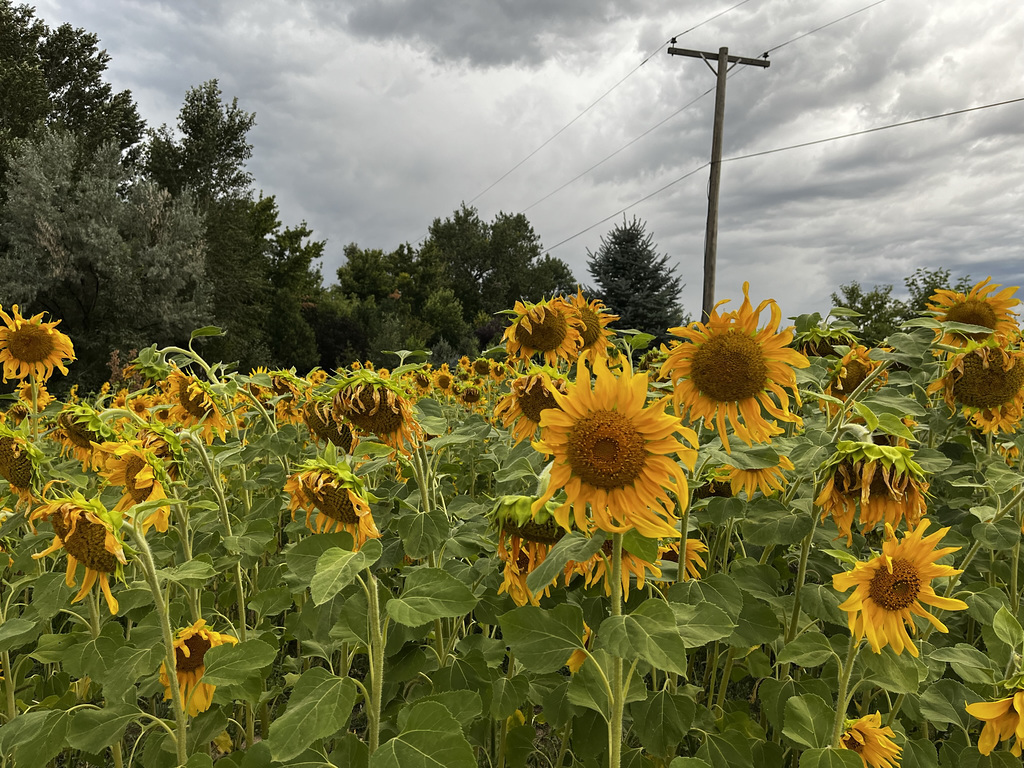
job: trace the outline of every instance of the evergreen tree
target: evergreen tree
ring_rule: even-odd
[[[591,292],[613,312],[621,316],[616,326],[623,329],[634,329],[654,335],[659,342],[668,339],[667,329],[681,324],[684,318],[679,296],[683,286],[675,273],[675,267],[668,264],[668,255],[658,255],[651,234],[646,232],[646,224],[633,217],[632,221],[619,223],[602,240],[596,253],[588,251],[588,272],[597,284]]]

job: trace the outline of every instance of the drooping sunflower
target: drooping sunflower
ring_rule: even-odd
[[[322,458],[317,458],[301,463],[286,481],[284,489],[291,497],[290,509],[293,517],[298,509],[306,510],[306,526],[315,533],[346,531],[352,535],[355,549],[359,549],[367,539],[380,538],[380,533],[375,524],[369,505],[369,496],[365,489],[362,479],[355,475],[345,461],[332,463]],[[316,523],[311,522],[314,511],[317,515]]]
[[[205,671],[205,655],[212,648],[227,644],[238,644],[237,638],[227,634],[216,632],[206,628],[205,619],[199,619],[190,626],[177,631],[173,643],[175,654],[175,672],[183,703],[189,716],[194,717],[210,708],[216,686],[203,682]],[[165,686],[164,700],[172,700],[170,680],[165,663],[161,663],[160,672],[160,683]]]
[[[1016,690],[1012,696],[992,702],[979,702],[967,705],[965,709],[968,714],[985,723],[977,746],[980,754],[988,756],[999,742],[1016,737],[1010,751],[1015,757],[1021,757],[1024,744],[1024,690]]]
[[[953,576],[962,572],[950,566],[936,565],[937,560],[961,548],[957,547],[935,548],[950,528],[943,528],[928,536],[923,536],[930,522],[925,518],[901,539],[897,540],[892,526],[887,524],[883,552],[869,561],[855,563],[853,570],[833,575],[833,588],[843,593],[853,588],[853,594],[838,607],[848,613],[849,628],[857,643],[866,635],[875,654],[890,645],[898,656],[905,649],[916,658],[920,653],[906,630],[916,633],[913,615],[921,616],[930,622],[936,630],[946,633],[948,629],[939,619],[925,609],[922,604],[933,606],[942,610],[965,610],[969,606],[961,600],[937,596],[931,585],[931,579]]]
[[[998,284],[990,284],[991,276],[973,286],[967,294],[947,289],[939,289],[930,298],[927,307],[942,322],[953,322],[978,326],[990,329],[988,333],[980,332],[973,334],[954,332],[945,333],[937,332],[941,337],[940,343],[962,347],[969,339],[976,341],[991,337],[997,342],[1001,342],[1017,331],[1016,313],[1011,309],[1020,303],[1013,295],[1018,287],[1007,287],[997,292],[1002,286]]]
[[[699,539],[693,538],[686,538],[685,556],[682,568],[683,568],[682,581],[701,578],[701,570],[706,570],[707,565],[702,556],[709,552],[707,545]],[[659,553],[661,560],[679,564],[680,540],[668,541],[667,546],[661,547]]]
[[[795,467],[788,457],[779,455],[777,464],[768,467],[751,469],[738,468],[731,465],[723,465],[728,472],[728,479],[731,486],[732,495],[736,496],[742,491],[746,493],[748,499],[753,499],[755,492],[759,491],[765,496],[771,496],[785,487],[788,482],[783,472],[793,471]]]
[[[33,375],[39,381],[46,381],[57,368],[64,376],[68,373],[65,363],[76,360],[72,343],[69,337],[55,328],[62,321],[43,322],[43,312],[26,319],[20,314],[18,305],[12,305],[12,314],[8,315],[0,305],[0,318],[4,322],[0,329],[0,362],[3,366],[2,377],[5,383],[10,378],[25,379]]]
[[[340,448],[346,453],[351,453],[356,441],[355,432],[349,423],[344,420],[338,420],[332,412],[330,400],[311,398],[303,406],[303,416],[306,424],[311,434],[316,440],[332,444]]]
[[[217,404],[215,395],[206,383],[186,374],[176,367],[168,375],[167,380],[170,400],[172,404],[170,416],[187,428],[200,425],[203,438],[208,444],[213,442],[214,434],[223,440],[230,426]]]
[[[104,456],[96,450],[97,445],[114,439],[114,433],[99,416],[97,411],[85,403],[67,406],[57,415],[57,429],[50,434],[61,444],[61,455],[72,455],[82,463],[83,469],[97,469],[103,464]]]
[[[712,498],[730,498],[734,496],[730,475],[730,468],[724,465],[719,466],[704,467],[696,481],[693,496],[694,501]]]
[[[602,546],[601,550],[587,561],[571,563],[573,571],[584,576],[586,588],[597,584],[602,584],[606,596],[610,596],[612,592],[611,578],[613,570],[611,561],[614,550],[613,542],[608,538]],[[657,564],[650,562],[628,550],[623,546],[621,552],[621,563],[620,572],[622,595],[624,601],[628,600],[630,587],[634,579],[639,590],[644,588],[648,575],[656,579],[661,577],[661,571]]]
[[[895,529],[904,518],[909,526],[915,526],[926,510],[925,496],[929,487],[924,471],[913,458],[913,453],[906,447],[849,441],[838,441],[834,455],[824,462],[821,469],[822,475],[827,479],[814,503],[820,507],[822,520],[831,515],[842,536],[846,536],[848,545],[852,542],[852,527],[856,511],[859,506],[861,529],[866,533],[882,521]]]
[[[375,372],[363,370],[344,378],[333,391],[332,412],[336,420],[346,419],[363,431],[374,435],[385,444],[397,450],[406,451],[415,443],[420,430],[412,415],[411,405],[397,384]]]
[[[632,373],[627,360],[620,376],[614,375],[600,358],[594,366],[594,378],[583,360],[578,363],[575,383],[566,384],[567,394],[553,390],[559,409],[549,408],[541,412],[541,439],[533,443],[534,449],[554,457],[549,486],[533,506],[535,512],[564,487],[568,499],[553,513],[560,524],[569,531],[569,514],[573,513],[577,529],[588,531],[595,527],[616,534],[633,528],[648,538],[677,538],[675,504],[668,495],[670,490],[678,499],[687,499],[688,483],[679,461],[692,470],[697,456],[697,435],[677,418],[665,412],[668,398],[647,405],[648,375]]]
[[[538,605],[541,598],[549,593],[551,583],[538,593],[531,592],[526,582],[527,577],[545,560],[551,549],[565,535],[565,531],[554,519],[551,512],[556,505],[550,501],[534,515],[531,508],[535,498],[530,496],[507,496],[498,500],[491,512],[492,525],[497,529],[497,550],[499,558],[504,564],[502,585],[498,589],[499,594],[506,593],[520,606],[528,604]],[[567,583],[573,572],[571,566],[567,566],[563,574]]]
[[[153,451],[144,447],[141,441],[134,440],[126,443],[107,443],[101,447],[107,458],[100,472],[109,484],[122,487],[124,491],[114,510],[120,512],[126,512],[136,505],[146,502],[154,502],[168,498],[164,486],[171,481],[163,461]],[[148,513],[138,525],[144,535],[152,526],[162,533],[168,530],[169,506],[161,506]]]
[[[796,318],[795,334],[792,345],[807,357],[825,357],[838,356],[836,346],[846,346],[853,347],[857,345],[857,339],[851,332],[853,328],[849,323],[842,321],[837,322],[827,320],[823,323],[819,313],[814,313]]]
[[[486,392],[482,383],[474,380],[461,385],[458,389],[458,398],[461,403],[472,412],[479,412],[483,410],[487,401],[486,396]]]
[[[893,741],[895,734],[889,726],[882,726],[880,711],[872,715],[867,715],[858,719],[847,720],[844,725],[844,730],[840,738],[840,747],[857,753],[862,759],[864,768],[899,768],[902,748]]]
[[[68,496],[59,497],[38,506],[30,516],[30,521],[44,520],[50,522],[55,532],[54,540],[47,549],[31,556],[37,560],[63,548],[67,554],[66,583],[70,588],[76,585],[75,574],[79,561],[85,566],[85,576],[81,587],[71,603],[81,601],[98,581],[111,614],[116,614],[119,606],[110,589],[109,579],[111,575],[123,582],[123,566],[127,563],[120,534],[121,514],[108,511],[98,499],[87,500],[82,494],[75,492]]]
[[[947,361],[946,373],[927,388],[931,394],[942,389],[944,401],[953,411],[959,405],[965,418],[975,427],[985,433],[1014,432],[1024,415],[1024,352],[1006,347],[969,344],[965,351],[954,356]]]
[[[35,468],[37,462],[42,459],[42,454],[25,436],[0,423],[0,477],[7,481],[11,490],[19,498],[19,504],[31,504],[32,500],[33,481],[36,475]]]
[[[268,372],[271,378],[273,397],[277,398],[275,405],[275,417],[278,424],[297,424],[303,422],[302,404],[305,398],[304,394],[310,387],[309,383],[296,375],[294,371],[281,369]]]
[[[569,298],[568,303],[572,310],[583,323],[581,331],[582,340],[581,353],[591,364],[599,357],[608,357],[607,350],[615,334],[606,327],[611,323],[619,319],[619,316],[609,312],[603,302],[595,299],[588,301],[584,296],[579,286],[577,294]]]
[[[774,421],[766,420],[764,413],[777,420],[802,425],[801,417],[790,411],[790,390],[796,403],[800,404],[794,369],[809,366],[806,356],[788,347],[793,337],[791,329],[778,331],[782,313],[774,299],[766,299],[754,310],[748,297],[749,283],[743,285],[744,299],[740,310],[719,315],[717,304],[706,323],[694,322],[690,326],[668,329],[685,342],[670,349],[661,374],[669,376],[675,388],[674,396],[677,406],[685,409],[691,421],[703,420],[706,427],[716,426],[726,451],[730,452],[727,425],[747,444],[769,442],[772,436],[784,432]],[[758,331],[760,312],[770,306],[771,320]]]
[[[561,296],[537,303],[517,301],[513,311],[515,317],[504,333],[503,338],[509,359],[527,364],[535,354],[540,354],[548,366],[557,367],[559,360],[571,361],[576,359],[582,346],[582,333],[585,328],[583,321],[574,313],[570,305]]]
[[[829,378],[824,390],[824,394],[845,401],[854,390],[859,386],[881,365],[881,361],[873,360],[869,357],[870,349],[857,343],[834,364],[830,367]],[[821,402],[822,409],[831,415],[835,413],[838,407],[833,403]],[[883,385],[887,378],[887,372],[883,371],[869,386]]]
[[[511,382],[510,392],[497,403],[494,409],[494,417],[500,419],[504,427],[510,430],[516,443],[533,438],[539,428],[541,413],[546,409],[559,407],[552,392],[557,391],[566,395],[567,379],[553,369],[534,367]]]

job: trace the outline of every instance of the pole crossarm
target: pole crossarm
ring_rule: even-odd
[[[719,56],[717,52],[707,52],[673,47],[669,47],[667,51],[670,55],[678,55],[704,59],[717,60]],[[726,60],[730,63],[738,63],[766,68],[770,66],[770,62],[766,59],[760,59],[728,55]]]

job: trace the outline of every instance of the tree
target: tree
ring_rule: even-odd
[[[654,335],[658,341],[668,340],[667,329],[683,323],[683,310],[679,300],[682,284],[675,274],[676,268],[668,265],[668,256],[657,254],[652,234],[646,233],[646,224],[634,217],[632,221],[616,225],[601,241],[596,253],[588,251],[588,271],[597,284],[592,293],[613,312],[620,316],[617,326],[624,329],[634,329]]]
[[[90,155],[82,150],[83,138],[59,128],[16,143],[4,187],[8,200],[0,212],[0,234],[10,246],[0,254],[0,269],[6,277],[0,287],[0,304],[20,303],[23,313],[45,311],[62,322],[61,329],[72,338],[79,360],[72,370],[72,378],[88,387],[98,387],[106,377],[106,364],[113,350],[126,351],[153,343],[167,344],[187,342],[190,330],[210,322],[209,297],[205,280],[204,223],[187,196],[176,200],[152,182],[130,183],[117,144],[107,143]]]

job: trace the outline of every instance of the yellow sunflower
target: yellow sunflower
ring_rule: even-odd
[[[223,440],[230,426],[218,406],[213,393],[208,385],[175,367],[167,377],[168,387],[172,405],[170,416],[172,420],[176,420],[187,428],[199,425],[205,442],[212,443],[215,434]]]
[[[709,552],[707,545],[699,539],[686,538],[682,580],[701,579],[700,569],[706,571],[707,565],[702,556]],[[678,568],[680,545],[680,541],[670,541],[667,546],[661,547],[659,552],[661,560],[676,563]]]
[[[346,531],[352,535],[354,542],[354,549],[358,550],[367,539],[380,538],[380,533],[376,526],[371,513],[368,496],[362,480],[354,474],[345,461],[334,464],[319,458],[302,463],[286,482],[284,489],[291,497],[290,509],[294,520],[296,510],[306,509],[306,526],[315,533]],[[317,515],[315,526],[312,521],[314,511]]]
[[[541,414],[546,409],[559,407],[552,392],[557,391],[565,395],[567,380],[553,369],[532,367],[529,371],[513,380],[510,387],[510,392],[497,403],[493,411],[494,417],[501,420],[504,427],[510,430],[516,443],[526,440],[532,440],[539,426]]]
[[[992,752],[998,742],[1016,737],[1010,751],[1015,757],[1021,757],[1024,744],[1024,690],[1017,690],[1012,696],[993,702],[979,702],[966,705],[966,712],[975,718],[985,723],[977,746],[980,753],[987,756]]]
[[[925,496],[929,487],[923,470],[908,448],[850,441],[838,441],[834,455],[821,466],[822,476],[827,478],[815,503],[821,510],[821,520],[831,515],[839,530],[841,536],[846,536],[848,545],[852,542],[852,529],[855,513],[859,507],[862,529],[865,533],[881,522],[896,528],[904,518],[909,526],[916,525],[926,510]]]
[[[571,361],[577,358],[583,343],[581,334],[585,328],[583,321],[575,314],[571,306],[561,296],[537,303],[517,301],[513,310],[515,317],[503,334],[509,360],[528,363],[535,353],[542,355],[546,364],[556,368],[559,360]]]
[[[991,330],[987,333],[966,334],[956,332],[944,333],[937,331],[943,344],[962,346],[970,339],[976,341],[991,337],[998,342],[1004,340],[1017,331],[1016,313],[1011,309],[1020,303],[1013,295],[1017,287],[1007,287],[997,292],[1002,286],[998,284],[989,284],[992,278],[988,277],[971,288],[967,294],[946,289],[939,289],[930,298],[927,307],[942,322],[953,322],[984,327]]]
[[[44,384],[40,382],[36,386],[36,401],[35,406],[38,412],[43,410],[56,399],[49,393]],[[20,402],[24,403],[26,407],[32,408],[32,399],[31,382],[25,380],[17,389]]]
[[[883,553],[865,563],[858,562],[852,570],[833,575],[833,587],[842,593],[854,588],[853,594],[838,607],[848,612],[849,628],[857,643],[866,635],[875,654],[890,645],[898,656],[906,648],[914,658],[920,654],[906,630],[916,633],[913,615],[922,616],[941,632],[949,631],[941,621],[923,607],[922,603],[944,610],[965,610],[969,606],[961,600],[937,596],[931,585],[931,579],[953,576],[962,572],[950,566],[937,565],[936,561],[946,555],[958,551],[959,547],[935,548],[950,528],[943,528],[924,538],[929,521],[924,519],[898,542],[891,525],[886,524],[886,540],[883,544]]]
[[[83,469],[98,469],[103,462],[103,456],[96,451],[96,446],[114,438],[113,433],[91,406],[83,404],[66,406],[57,416],[57,428],[51,434],[61,445],[61,455],[72,455],[82,463]]]
[[[482,384],[474,380],[466,383],[459,387],[457,395],[460,402],[472,412],[482,412],[487,402],[485,390]]]
[[[952,411],[959,405],[965,418],[975,427],[985,433],[1014,432],[1024,415],[1024,352],[996,346],[975,346],[969,344],[967,350],[952,357],[947,363],[947,373],[928,387],[928,392],[933,393],[942,390],[944,400]]]
[[[586,588],[602,583],[605,595],[610,597],[612,590],[611,578],[613,570],[611,561],[614,548],[613,542],[608,538],[602,546],[602,550],[587,561],[571,563],[572,570],[584,576]],[[642,558],[623,547],[621,553],[621,562],[620,575],[623,602],[628,600],[631,583],[635,580],[638,589],[644,588],[648,574],[656,579],[661,577],[661,571],[656,564]]]
[[[443,363],[437,370],[433,372],[432,378],[433,384],[437,391],[446,396],[450,396],[454,393],[455,385],[455,378],[451,373],[447,363]]]
[[[421,430],[412,415],[410,403],[395,383],[372,371],[362,370],[343,379],[335,389],[332,402],[332,411],[336,420],[346,419],[363,431],[374,435],[382,442],[397,450],[408,451],[410,446],[415,444]]]
[[[4,322],[0,329],[0,361],[3,365],[2,377],[5,383],[10,378],[25,379],[33,375],[39,381],[46,381],[56,368],[65,376],[68,372],[65,363],[76,359],[70,338],[56,329],[60,321],[42,322],[43,312],[29,318],[21,316],[18,305],[13,305],[11,315],[6,314],[0,305],[0,318]]]
[[[193,717],[209,709],[212,703],[215,686],[201,681],[205,673],[205,655],[212,648],[227,644],[237,644],[238,640],[232,636],[207,629],[205,619],[199,619],[189,627],[177,631],[173,643],[175,654],[175,671],[184,706],[188,714]],[[171,686],[165,662],[160,665],[160,683],[165,686],[164,700],[172,700]]]
[[[706,427],[716,426],[726,452],[730,451],[726,424],[747,444],[768,442],[783,430],[763,415],[762,409],[776,420],[802,425],[800,417],[789,409],[791,391],[796,402],[800,404],[794,369],[809,366],[806,356],[788,347],[793,337],[792,330],[778,331],[782,311],[773,299],[764,300],[754,311],[748,297],[749,283],[743,285],[744,300],[739,311],[719,315],[717,304],[706,323],[694,322],[690,326],[668,329],[685,342],[671,349],[661,371],[673,381],[675,402],[687,411],[692,422],[702,418]],[[758,331],[759,315],[766,307],[771,307],[771,321]]]
[[[541,597],[548,595],[552,584],[547,585],[540,593],[533,593],[526,584],[527,577],[545,560],[551,549],[565,534],[565,530],[557,524],[551,513],[555,502],[549,502],[535,514],[531,511],[534,497],[526,496],[510,496],[499,499],[491,513],[492,525],[497,528],[497,550],[499,558],[504,564],[502,584],[497,593],[508,593],[515,603],[520,606],[528,604],[538,605]],[[564,571],[565,584],[571,577],[573,569],[569,564]]]
[[[776,465],[764,468],[754,469],[743,469],[728,465],[723,466],[728,472],[728,478],[733,496],[737,496],[742,491],[746,493],[748,499],[752,499],[755,492],[759,491],[765,496],[771,496],[784,488],[788,481],[783,472],[794,470],[794,466],[788,457],[779,455],[779,460]]]
[[[541,412],[541,439],[533,443],[534,449],[554,457],[549,487],[533,506],[535,512],[564,487],[568,499],[553,513],[560,524],[568,531],[570,511],[574,515],[576,527],[586,532],[595,527],[614,534],[634,528],[648,538],[677,537],[675,503],[669,496],[669,490],[684,501],[688,496],[687,481],[679,462],[693,469],[697,454],[697,437],[693,430],[683,427],[679,419],[665,412],[667,398],[647,405],[648,375],[632,373],[627,361],[620,376],[615,376],[600,358],[594,367],[594,379],[583,360],[578,363],[575,383],[566,385],[567,395],[553,391],[559,409],[549,408]],[[680,434],[689,446],[675,437]]]
[[[840,747],[857,753],[862,759],[864,768],[899,768],[902,748],[893,741],[895,734],[889,726],[882,726],[880,712],[857,719],[846,721],[844,730],[840,738]]]
[[[568,303],[574,313],[583,324],[581,331],[582,340],[581,353],[591,364],[599,357],[608,357],[607,350],[615,334],[606,328],[610,323],[618,320],[619,316],[608,312],[606,306],[599,300],[588,301],[582,294],[582,289],[578,287],[578,291],[576,295],[569,298]]]
[[[433,387],[433,379],[430,365],[425,365],[415,370],[410,372],[409,377],[413,387],[418,394],[422,396],[429,395]]]
[[[170,481],[162,460],[154,452],[143,447],[141,441],[135,440],[127,443],[108,443],[101,447],[107,456],[104,468],[99,471],[109,484],[122,487],[125,491],[113,510],[124,512],[141,503],[168,499],[163,485]],[[168,530],[169,506],[161,506],[149,512],[138,525],[144,535],[152,526],[162,533]]]
[[[852,392],[865,381],[870,374],[881,365],[881,361],[872,360],[869,356],[870,350],[862,345],[856,344],[831,367],[828,382],[824,390],[824,394],[845,401]],[[827,403],[821,400],[821,409],[833,416],[838,408],[834,403]],[[871,386],[879,386],[887,380],[887,372],[883,371],[873,382]]]
[[[109,578],[112,574],[123,581],[123,565],[127,563],[119,533],[122,515],[107,510],[98,499],[88,500],[76,491],[70,496],[60,497],[42,504],[32,512],[30,519],[33,523],[38,520],[49,521],[56,533],[49,548],[31,557],[39,559],[63,548],[68,555],[65,582],[70,587],[76,586],[75,574],[79,561],[85,566],[85,575],[81,588],[71,603],[81,601],[98,581],[111,614],[117,614],[118,604],[110,591]]]

